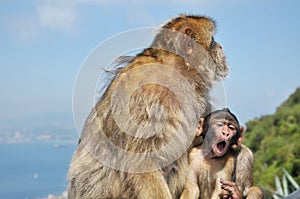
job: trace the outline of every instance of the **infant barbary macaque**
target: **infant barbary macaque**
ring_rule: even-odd
[[[224,199],[233,199],[252,198],[258,199],[263,198],[263,193],[261,189],[257,187],[253,187],[253,154],[246,146],[242,145],[244,128],[240,125],[236,116],[227,108],[215,111],[204,118],[200,119],[196,135],[197,136],[203,136],[203,144],[193,148],[189,154],[189,167],[190,165],[189,176],[185,188],[181,196],[181,199],[199,198],[204,199],[212,198],[213,199],[219,198]]]

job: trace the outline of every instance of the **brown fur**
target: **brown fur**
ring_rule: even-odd
[[[213,36],[215,29],[215,23],[207,17],[182,15],[168,22],[157,34],[151,46],[138,55],[118,72],[88,117],[83,131],[79,145],[73,157],[69,171],[69,180],[68,193],[70,199],[79,198],[117,198],[164,199],[179,198],[184,187],[188,166],[187,155],[186,151],[190,146],[194,136],[191,129],[196,128],[198,118],[206,111],[208,104],[208,93],[213,83],[228,75],[224,54],[219,44],[215,43]],[[163,170],[170,164],[173,159],[178,168],[172,175],[165,176]],[[160,150],[164,151],[161,153],[154,153]]]
[[[236,158],[237,158],[236,167],[236,178],[235,180],[237,185],[242,192],[243,196],[248,199],[264,199],[264,195],[263,191],[259,188],[253,186],[253,175],[254,171],[253,170],[254,160],[252,151],[246,146],[241,144],[240,148],[242,148],[236,152],[238,152]]]

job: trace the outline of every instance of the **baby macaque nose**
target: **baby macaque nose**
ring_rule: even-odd
[[[228,137],[230,134],[226,131],[222,131],[222,135],[226,137]]]

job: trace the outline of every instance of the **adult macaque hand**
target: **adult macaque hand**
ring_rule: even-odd
[[[229,181],[226,181],[221,179],[220,181],[222,185],[221,184],[221,188],[229,193],[228,195],[224,195],[223,198],[224,199],[242,199],[242,194],[239,189],[237,185],[233,182]]]

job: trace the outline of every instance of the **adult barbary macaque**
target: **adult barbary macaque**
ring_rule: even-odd
[[[86,121],[80,141],[72,160],[69,171],[68,195],[70,199],[77,198],[101,199],[110,198],[170,199],[179,198],[184,188],[188,165],[187,150],[190,146],[194,138],[193,129],[197,127],[199,117],[207,111],[209,91],[213,83],[228,76],[228,71],[222,46],[214,41],[215,23],[212,19],[202,16],[190,16],[182,15],[165,24],[156,35],[151,46],[139,54],[132,60],[127,63],[121,63],[124,67],[119,70],[108,87],[91,112]],[[166,176],[164,168],[171,164],[177,165],[176,172]]]
[[[225,109],[214,111],[204,118],[200,119],[199,125],[196,136],[203,136],[204,141],[202,145],[192,149],[189,155],[190,168],[187,182],[183,193],[180,199],[209,199],[207,198],[216,199],[218,198],[223,199],[240,199],[244,198],[259,199],[263,199],[263,192],[257,187],[253,187],[253,154],[246,146],[242,145],[242,136],[244,129],[239,123],[237,117],[226,108]]]

